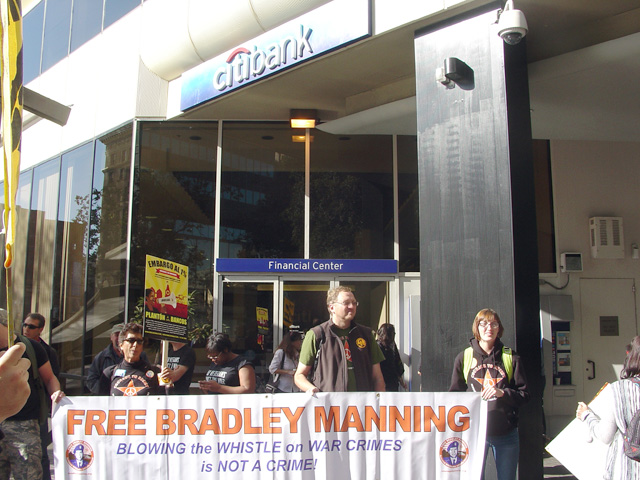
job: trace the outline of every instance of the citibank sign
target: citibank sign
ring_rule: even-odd
[[[249,42],[208,61],[182,75],[181,110],[186,110],[219,96],[326,53],[370,35],[370,16],[368,0],[335,0],[296,19],[271,30]]]

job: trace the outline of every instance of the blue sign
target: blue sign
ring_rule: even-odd
[[[216,262],[216,271],[228,273],[246,272],[259,273],[307,273],[352,274],[359,273],[396,274],[398,269],[396,260],[378,260],[362,259],[356,260],[334,259],[281,259],[247,258],[240,259],[230,258],[218,258]]]
[[[245,44],[216,57],[183,74],[180,106],[183,111],[261,79],[371,35],[369,0],[335,0],[280,26],[273,29]]]

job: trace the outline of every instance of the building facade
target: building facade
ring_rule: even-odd
[[[455,314],[450,332],[429,316],[438,311],[435,298],[425,298],[425,219],[427,192],[419,179],[420,150],[417,97],[430,74],[421,75],[413,42],[427,31],[501,8],[487,1],[406,2],[406,9],[386,0],[321,0],[239,2],[223,7],[216,2],[190,0],[183,5],[167,0],[73,2],[69,0],[24,1],[24,80],[27,87],[72,108],[66,126],[25,117],[14,274],[14,310],[19,318],[34,310],[48,317],[46,337],[59,353],[64,387],[68,394],[83,394],[83,378],[92,359],[107,344],[111,325],[137,317],[144,290],[144,258],[148,254],[189,266],[192,315],[189,328],[196,346],[212,331],[229,332],[236,350],[253,354],[263,373],[283,333],[293,324],[305,330],[326,317],[325,290],[339,284],[352,286],[360,303],[358,319],[373,328],[386,321],[396,325],[398,341],[412,391],[430,383],[418,375],[426,336],[449,346],[442,351],[443,363],[468,340],[473,314],[494,297],[470,293],[468,282],[455,280],[457,295],[473,295],[472,305]],[[588,397],[622,360],[589,351],[589,345],[604,345],[613,352],[637,333],[636,279],[640,274],[631,246],[640,236],[637,138],[591,135],[557,137],[535,116],[544,113],[545,81],[560,61],[551,57],[528,64],[533,128],[532,169],[538,236],[530,259],[540,279],[534,295],[542,297],[542,314],[525,321],[538,323],[544,362],[529,367],[546,380],[544,399],[548,433],[558,432],[572,413],[576,402]],[[588,220],[592,217],[624,218],[623,257],[591,258]],[[294,109],[314,109],[318,127],[308,130],[290,128],[289,117]],[[466,263],[483,256],[463,230],[453,243]],[[517,299],[507,294],[509,339],[519,348]],[[582,271],[564,272],[560,265],[561,252],[582,253]],[[482,64],[472,57],[464,58],[482,79]],[[617,44],[632,43],[638,32],[631,32]],[[555,344],[558,337],[571,338],[570,347]],[[446,371],[434,380],[442,389]],[[429,289],[437,282],[431,272]]]

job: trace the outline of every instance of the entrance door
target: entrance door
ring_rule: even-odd
[[[225,280],[222,285],[223,290],[222,301],[222,313],[218,328],[221,332],[229,335],[235,353],[243,354],[251,360],[255,367],[256,374],[261,376],[264,380],[268,380],[268,367],[273,355],[274,333],[274,320],[278,314],[274,308],[274,291],[277,286],[277,282],[269,281],[231,281]]]
[[[330,285],[330,280],[302,281],[285,279],[282,283],[282,333],[289,331],[292,327],[303,332],[307,331],[314,326],[328,319],[328,312],[326,304],[326,295]]]
[[[595,396],[605,382],[612,382],[618,379],[616,370],[618,371],[625,358],[625,347],[637,333],[635,310],[634,279],[580,279],[580,291],[582,318],[582,336],[584,384],[584,398],[590,400]]]

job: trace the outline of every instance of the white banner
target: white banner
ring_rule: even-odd
[[[70,397],[55,413],[53,418],[55,474],[60,479],[91,477],[96,480],[126,477],[158,480],[184,478],[191,480],[223,475],[225,479],[311,479],[315,478],[330,479],[346,478],[479,479],[481,474],[486,430],[486,404],[477,393],[318,393],[316,398],[301,392],[292,394],[208,395],[152,397]]]

